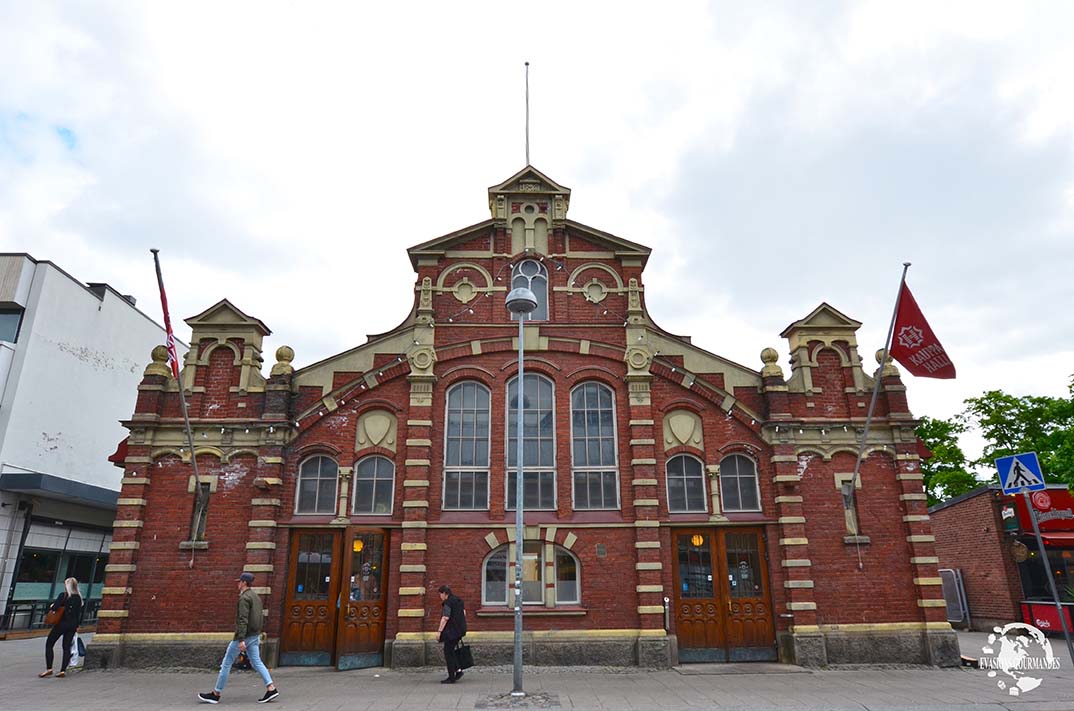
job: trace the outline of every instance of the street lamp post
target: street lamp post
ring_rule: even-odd
[[[511,290],[506,299],[506,307],[518,320],[517,433],[516,503],[516,561],[514,591],[514,644],[513,667],[513,689],[510,695],[520,697],[525,696],[522,681],[522,575],[524,538],[523,515],[523,424],[524,402],[523,398],[524,378],[524,335],[523,326],[524,316],[537,308],[537,301],[533,292],[527,287],[519,287]]]

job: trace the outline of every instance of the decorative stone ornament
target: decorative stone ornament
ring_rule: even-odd
[[[777,362],[779,357],[778,353],[774,348],[767,347],[762,350],[760,356],[761,360],[765,364],[761,373],[762,377],[774,377],[783,378],[783,371]]]
[[[665,450],[684,445],[699,449],[704,449],[703,434],[701,419],[697,414],[691,411],[679,409],[671,411],[665,416],[663,429]]]
[[[294,358],[295,354],[291,347],[285,345],[278,348],[276,352],[276,357],[277,361],[273,366],[270,372],[270,376],[288,375],[292,374],[294,370],[291,364]]]
[[[627,352],[625,360],[630,370],[630,374],[648,374],[648,370],[652,360],[652,355],[648,350],[638,347],[631,347]]]
[[[397,437],[397,420],[393,414],[385,410],[374,410],[362,414],[358,421],[356,444],[356,451],[376,446],[396,451]]]
[[[469,281],[468,277],[464,277],[455,283],[452,289],[452,294],[460,303],[468,303],[476,297],[477,290],[473,283]]]
[[[883,365],[880,373],[881,377],[899,377],[900,372],[894,364],[889,353],[886,361]],[[876,363],[881,364],[881,360],[884,355],[884,349],[878,349],[875,354]]]
[[[432,375],[431,371],[436,359],[435,351],[430,347],[420,347],[409,355],[412,373],[416,375]]]
[[[589,283],[585,285],[584,292],[588,301],[595,303],[601,303],[607,296],[608,290],[604,283],[593,277]]]
[[[146,366],[144,373],[145,376],[155,376],[172,377],[172,372],[168,363],[168,351],[166,347],[162,345],[158,345],[151,350],[151,363]]]

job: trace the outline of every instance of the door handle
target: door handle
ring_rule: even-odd
[[[732,605],[730,599],[728,599],[727,602],[727,608],[729,617],[732,613]]]

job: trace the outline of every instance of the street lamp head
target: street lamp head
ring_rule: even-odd
[[[535,310],[538,305],[537,299],[533,291],[526,287],[519,287],[514,289],[507,295],[505,304],[508,310],[514,314],[526,314]]]

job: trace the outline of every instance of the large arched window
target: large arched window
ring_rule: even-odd
[[[536,604],[575,605],[580,604],[580,565],[576,557],[568,550],[559,546],[553,546],[553,560],[551,565],[546,565],[546,544],[539,541],[525,541],[523,548],[522,587],[524,604]],[[513,604],[513,580],[507,580],[509,546],[504,545],[494,550],[484,561],[482,575],[482,604],[488,606],[503,606]],[[546,600],[544,591],[549,588],[554,588],[554,598]]]
[[[701,461],[690,455],[675,455],[667,461],[666,471],[668,502],[669,512],[703,512],[707,511],[706,493],[703,468]]]
[[[327,456],[314,456],[304,461],[300,466],[296,494],[296,514],[333,514],[336,510],[336,489],[338,477],[338,464]]]
[[[542,375],[527,373],[524,378],[523,391],[524,402],[523,407],[523,505],[525,510],[555,510],[556,504],[554,390],[552,381]],[[508,419],[506,508],[511,511],[516,509],[518,385],[516,376],[507,385]]]
[[[575,509],[615,509],[619,508],[614,402],[612,390],[606,385],[595,382],[587,382],[576,387],[571,394],[572,470],[573,486],[573,503]]]
[[[353,513],[358,514],[378,514],[391,515],[394,495],[395,467],[392,461],[382,456],[371,456],[363,459],[355,466],[354,477],[354,490]]]
[[[721,507],[723,511],[761,511],[759,495],[757,471],[754,462],[746,456],[735,454],[723,459],[720,464],[719,477],[720,481]]]
[[[526,320],[548,320],[548,274],[543,264],[537,260],[526,259],[513,266],[511,285],[512,289],[522,287],[526,287],[532,290],[537,300],[537,308],[526,316]]]
[[[482,510],[488,508],[490,436],[490,395],[488,389],[479,383],[468,381],[456,384],[449,389],[447,396],[447,407],[443,491],[443,510]]]

